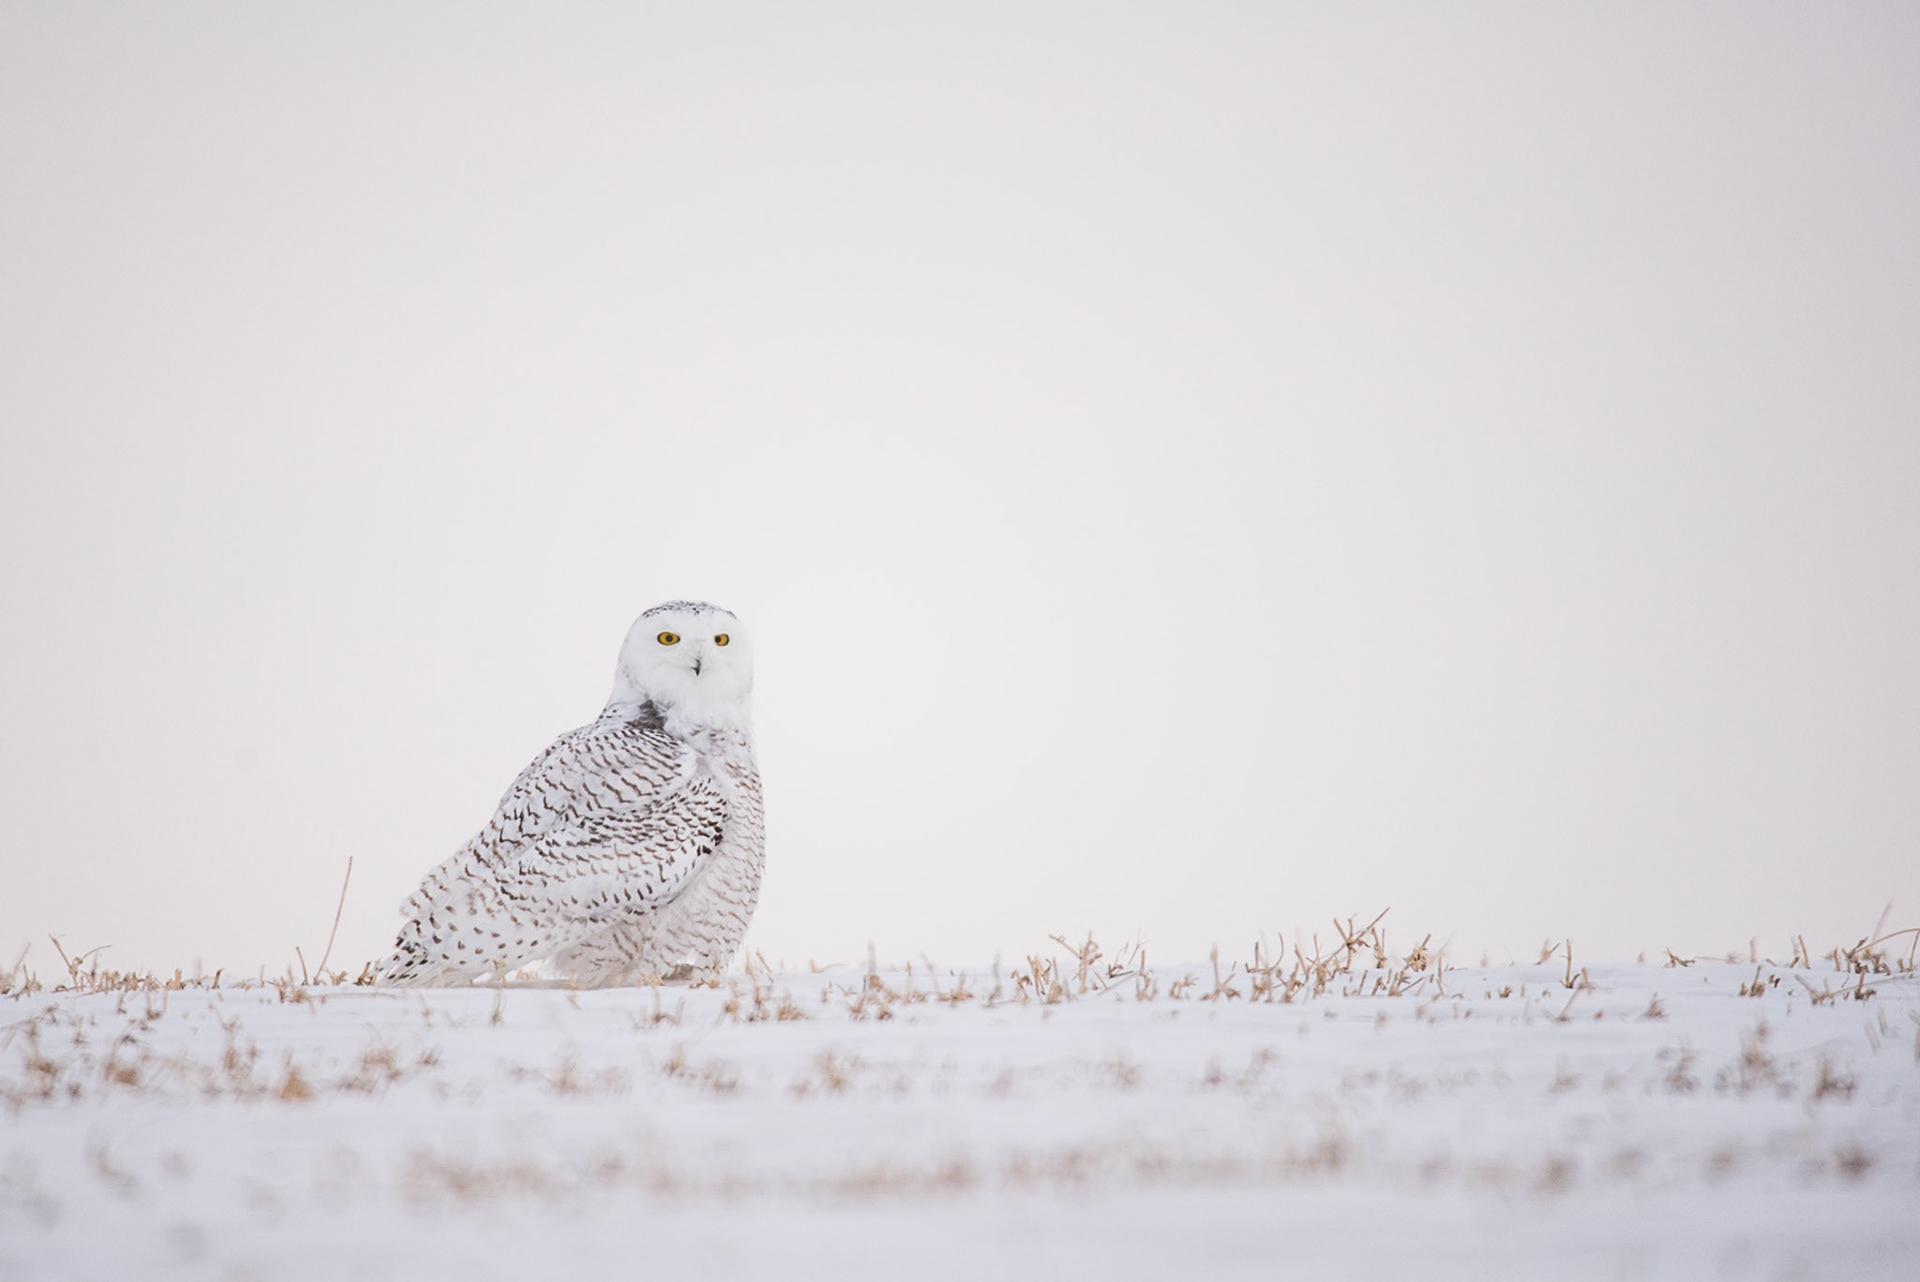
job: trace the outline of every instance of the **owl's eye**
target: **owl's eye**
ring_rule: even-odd
[[[714,643],[719,646],[725,646],[729,644],[730,639],[728,634],[723,633],[714,635]]]
[[[663,631],[657,635],[657,641],[663,645],[672,645],[677,643],[680,639],[678,634],[668,631]]]

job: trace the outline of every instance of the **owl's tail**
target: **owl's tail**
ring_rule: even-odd
[[[381,964],[377,973],[380,984],[405,987],[430,983],[437,973],[430,956],[416,940],[411,939],[403,932],[397,941],[392,955]]]
[[[484,878],[477,878],[444,868],[436,870],[401,907],[406,917],[396,940],[394,951],[379,969],[380,982],[398,987],[454,983],[480,976],[512,972],[552,952],[559,941],[517,912]]]

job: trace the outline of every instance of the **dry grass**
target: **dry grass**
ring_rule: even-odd
[[[1205,970],[1165,976],[1148,969],[1144,948],[1130,943],[1109,954],[1093,937],[1052,936],[1058,954],[1029,954],[1009,976],[942,972],[925,958],[898,971],[883,971],[871,957],[865,974],[845,982],[825,977],[816,1011],[838,1009],[851,1022],[889,1021],[920,1004],[1045,1007],[1098,999],[1134,1002],[1296,1004],[1326,996],[1419,999],[1409,1014],[1427,1022],[1460,1016],[1444,998],[1447,965],[1426,938],[1402,955],[1390,950],[1379,915],[1365,925],[1335,921],[1332,946],[1253,945],[1251,962],[1224,961],[1216,948]],[[21,1002],[41,993],[115,995],[115,1013],[127,1018],[112,1041],[91,1042],[82,1016],[55,1002],[0,1028],[0,1099],[13,1109],[120,1094],[203,1100],[273,1101],[293,1106],[336,1095],[378,1095],[438,1069],[438,1053],[374,1041],[344,1066],[300,1062],[289,1052],[268,1064],[237,1018],[221,1017],[222,1049],[212,1061],[154,1049],[149,1034],[167,1014],[170,994],[186,989],[219,990],[222,978],[129,974],[101,968],[98,949],[72,957],[61,951],[67,978],[48,990],[18,960],[6,976],[6,994]],[[1782,1064],[1769,1048],[1770,1027],[1760,1020],[1743,1035],[1738,1056],[1707,1076],[1717,1092],[1743,1096],[1760,1092],[1838,1102],[1852,1097],[1858,1082],[1846,1068],[1823,1053],[1813,1064]],[[1872,936],[1814,959],[1797,939],[1793,956],[1807,966],[1835,966],[1817,988],[1800,974],[1792,976],[1813,1004],[1865,1000],[1875,993],[1869,977],[1908,975],[1911,959],[1887,952],[1885,943],[1915,931]],[[762,958],[754,957],[742,976],[726,980],[715,1023],[747,1025],[814,1019]],[[1534,990],[1519,986],[1520,1018],[1566,1022],[1593,981],[1574,964],[1571,944],[1548,942],[1540,960],[1562,959],[1559,976]],[[510,1069],[513,1080],[535,1082],[556,1096],[623,1096],[634,1083],[625,1067],[587,1068],[565,1055],[549,1066]],[[740,1091],[740,1069],[722,1058],[693,1062],[683,1042],[651,1067],[660,1079],[713,1097]],[[859,1056],[829,1048],[789,1088],[793,1098],[832,1097],[856,1091],[872,1072]],[[1199,1089],[1255,1091],[1274,1059],[1264,1047],[1240,1070],[1210,1061],[1195,1084]],[[277,1003],[321,1005],[332,988],[348,983],[344,972],[323,972],[319,982],[299,983],[290,973],[263,983]],[[1685,1095],[1701,1089],[1697,1052],[1684,1044],[1662,1053],[1658,1089]],[[656,983],[648,987],[652,1011],[624,1015],[637,1034],[686,1025],[687,998],[668,1008]],[[1121,1050],[1088,1068],[1094,1082],[1125,1092],[1139,1086],[1145,1069]],[[1762,965],[1739,992],[1751,998],[1782,988]],[[1895,1033],[1883,1014],[1867,1030],[1876,1050]],[[1576,1090],[1581,1079],[1563,1068],[1548,1090]],[[1013,1092],[1018,1077],[1006,1075],[984,1087],[988,1094]],[[1662,1021],[1668,1014],[1655,995],[1639,1019]],[[1558,989],[1566,1004],[1537,1010],[1538,999]],[[500,1026],[505,992],[497,989],[490,1026]],[[1915,1019],[1914,1058],[1920,1063],[1920,1018]],[[230,988],[259,990],[259,980],[242,980]],[[1497,991],[1501,1000],[1516,995],[1510,984]],[[437,1016],[423,1004],[427,1028]]]
[[[1839,945],[1816,959],[1801,935],[1791,938],[1789,957],[1785,963],[1759,956],[1757,940],[1751,941],[1744,957],[1736,951],[1715,959],[1731,963],[1763,964],[1778,970],[1815,970],[1824,961],[1841,975],[1858,977],[1852,994],[1871,995],[1863,980],[1870,976],[1915,976],[1916,962],[1920,957],[1920,926],[1890,931],[1884,930],[1892,909],[1888,906],[1872,931],[1851,945]],[[1702,958],[1680,956],[1668,947],[1666,966],[1687,968]],[[1846,985],[1843,980],[1839,990],[1830,990],[1823,982],[1823,995],[1815,1000],[1828,1000],[1840,996]],[[1907,954],[1903,957],[1898,954],[1897,941],[1907,942]]]
[[[331,972],[230,984],[223,998],[216,979],[119,975],[100,966],[100,950],[62,959],[63,982],[32,988],[22,958],[5,976],[13,1003],[0,1002],[0,1101],[34,1127],[94,1123],[70,1104],[238,1102],[289,1132],[361,1127],[362,1175],[400,1203],[464,1205],[523,1200],[567,1206],[614,1188],[674,1199],[773,1195],[857,1199],[1134,1188],[1203,1189],[1335,1181],[1361,1188],[1450,1186],[1518,1199],[1563,1199],[1612,1184],[1662,1190],[1786,1176],[1886,1198],[1914,1170],[1911,1139],[1879,1125],[1904,1098],[1888,1070],[1906,1073],[1910,964],[1879,931],[1817,957],[1795,939],[1791,970],[1744,958],[1738,971],[1686,957],[1629,976],[1581,965],[1569,940],[1545,940],[1535,968],[1481,975],[1453,968],[1428,934],[1395,947],[1382,914],[1297,941],[1259,939],[1238,959],[1218,949],[1194,967],[1150,967],[1143,944],[1106,948],[1089,933],[1055,935],[1017,962],[965,973],[930,961],[779,972],[756,953],[733,975],[668,992],[660,981],[624,993],[348,994]],[[165,1149],[89,1130],[84,1186],[111,1199],[152,1199],[168,1187]],[[1644,1122],[1595,1132],[1568,1119],[1632,1113]],[[1861,1023],[1878,1062],[1852,1058],[1836,1030],[1857,1042]],[[497,1128],[501,1117],[541,1117],[539,1129]],[[1497,1128],[1455,1125],[1484,1111],[1502,1119]],[[11,1205],[31,1209],[35,1192],[16,1181]],[[1920,1012],[1912,1012],[1914,1061],[1920,1064]]]
[[[698,994],[695,1008],[719,1025],[781,1024],[842,1016],[856,1024],[892,1021],[922,1006],[1048,1008],[1083,1002],[1296,1005],[1324,998],[1413,999],[1411,1007],[1381,1006],[1376,1023],[1401,1010],[1426,1023],[1462,1018],[1454,971],[1428,933],[1405,951],[1390,946],[1383,912],[1366,921],[1333,919],[1327,938],[1254,940],[1248,961],[1225,958],[1216,947],[1204,968],[1153,969],[1140,941],[1109,950],[1091,935],[1056,934],[1008,972],[997,960],[984,975],[940,968],[924,956],[900,969],[882,969],[870,949],[864,972],[813,965],[822,987],[804,1004],[762,956],[749,955],[740,974],[694,986],[719,991],[719,999]],[[377,1038],[346,1065],[297,1061],[290,1052],[268,1063],[236,1019],[222,1019],[222,1049],[212,1060],[157,1049],[153,1032],[175,992],[241,990],[317,1011],[337,989],[371,984],[370,964],[352,979],[344,969],[245,977],[119,971],[103,965],[104,946],[73,954],[52,938],[62,971],[50,986],[31,970],[25,951],[0,976],[0,994],[23,1007],[46,995],[111,995],[122,1024],[113,1040],[95,1042],[72,1007],[52,1002],[0,1027],[0,1100],[13,1109],[122,1093],[176,1099],[268,1101],[297,1105],[334,1096],[381,1094],[438,1069],[436,1051],[406,1051]],[[1757,944],[1746,949],[1755,973],[1738,990],[1747,999],[1780,992],[1818,1004],[1866,1002],[1889,980],[1913,977],[1920,928],[1884,932],[1884,916],[1873,932],[1818,956],[1796,935],[1786,964],[1757,960]],[[1857,1083],[1846,1067],[1823,1054],[1815,1063],[1781,1063],[1769,1046],[1769,1026],[1761,1020],[1744,1033],[1737,1058],[1702,1076],[1696,1051],[1684,1044],[1663,1053],[1656,1089],[1686,1095],[1708,1081],[1721,1093],[1795,1095],[1822,1102],[1852,1099]],[[1538,964],[1560,963],[1548,979],[1486,991],[1487,998],[1517,998],[1517,1019],[1586,1020],[1593,981],[1568,941],[1547,940]],[[556,1096],[624,1095],[634,1084],[629,1069],[587,1068],[564,1056],[549,1066],[513,1069],[514,1080],[535,1082]],[[739,1067],[718,1058],[693,1063],[683,1042],[650,1068],[663,1081],[719,1097],[741,1090]],[[873,1071],[856,1056],[828,1049],[788,1088],[795,1098],[833,1097],[862,1089]],[[668,1005],[658,980],[646,986],[652,1009],[622,1014],[637,1035],[687,1026],[690,992]],[[1255,1090],[1272,1055],[1263,1049],[1241,1070],[1210,1062],[1195,1085],[1202,1090]],[[1145,1069],[1121,1051],[1088,1069],[1096,1082],[1124,1092],[1140,1085]],[[1866,1032],[1876,1052],[1897,1033],[1882,1010]],[[496,987],[489,1027],[505,1023],[506,987]],[[1638,1020],[1663,1021],[1668,1013],[1656,994]],[[988,1094],[1013,1092],[1017,1074],[985,1085]],[[422,1005],[425,1028],[456,1019]],[[1578,1089],[1578,1077],[1562,1070],[1550,1089]],[[1700,960],[1667,951],[1667,966],[1688,968]],[[1920,1015],[1914,1021],[1913,1057],[1920,1064]]]
[[[1118,993],[1143,1003],[1159,1000],[1280,1004],[1322,996],[1397,996],[1446,994],[1451,966],[1427,935],[1401,955],[1388,946],[1383,911],[1361,926],[1355,917],[1331,920],[1332,942],[1315,935],[1304,942],[1253,940],[1250,961],[1223,961],[1217,947],[1205,972],[1158,973],[1149,967],[1144,944],[1129,941],[1110,955],[1090,933],[1077,942],[1061,934],[1048,937],[1058,952],[1029,954],[1004,978],[997,962],[988,977],[941,970],[923,957],[919,970],[908,960],[903,983],[888,983],[872,955],[859,982],[831,987],[854,1019],[890,1020],[898,1008],[932,1000],[954,1006],[975,1002],[990,1008],[1003,1000],[1034,1007]],[[49,985],[29,966],[25,949],[0,976],[0,995],[22,1000],[43,992],[115,993],[149,997],[190,988],[271,988],[280,1002],[318,1002],[330,988],[375,984],[371,960],[355,975],[323,965],[333,952],[331,934],[316,971],[307,971],[301,952],[278,976],[262,968],[250,977],[127,971],[101,965],[107,945],[70,955],[57,937],[49,937],[64,975]],[[1753,997],[1778,986],[1785,970],[1816,1004],[1873,998],[1876,978],[1913,976],[1920,947],[1920,926],[1891,932],[1877,930],[1815,958],[1802,936],[1789,939],[1789,961],[1762,960],[1754,943],[1746,952],[1756,971],[1740,994]],[[695,985],[727,987],[726,1019],[740,1023],[809,1019],[791,991],[774,989],[774,968],[756,954],[745,959],[742,978],[704,979]],[[1574,992],[1595,986],[1587,967],[1575,966],[1571,940],[1548,940],[1540,952],[1540,964],[1563,957],[1562,987]],[[1667,949],[1669,967],[1690,967],[1696,960]],[[1831,970],[1815,984],[1797,972]],[[810,963],[814,972],[825,976],[836,968]],[[658,1009],[654,1023],[679,1019]],[[659,976],[642,982],[659,990]]]
[[[438,1053],[426,1049],[409,1057],[378,1040],[340,1071],[328,1073],[298,1062],[289,1051],[276,1068],[263,1071],[259,1044],[242,1036],[240,1018],[220,1021],[224,1040],[217,1060],[198,1060],[181,1052],[162,1053],[145,1042],[164,1009],[151,1009],[133,1019],[115,1039],[103,1046],[89,1040],[90,1019],[51,1004],[25,1020],[0,1029],[0,1051],[16,1048],[18,1075],[0,1077],[0,1099],[16,1112],[27,1105],[77,1101],[115,1094],[171,1099],[303,1102],[330,1095],[374,1095],[438,1067]]]
[[[871,948],[861,985],[839,991],[854,1019],[889,1020],[897,1007],[931,999],[954,1005],[976,1002],[990,1007],[1003,1000],[1042,1006],[1121,991],[1142,1002],[1162,999],[1283,1003],[1330,994],[1400,997],[1418,992],[1445,994],[1448,963],[1428,934],[1397,960],[1386,939],[1384,910],[1361,926],[1354,917],[1330,919],[1332,942],[1324,946],[1317,932],[1305,943],[1253,941],[1250,961],[1222,964],[1218,947],[1211,954],[1210,975],[1187,972],[1165,981],[1149,968],[1143,942],[1127,943],[1110,957],[1089,931],[1077,944],[1061,933],[1047,937],[1062,955],[1029,954],[1011,974],[1012,992],[1007,994],[996,960],[990,990],[976,991],[970,974],[948,971],[944,986],[937,967],[921,956],[930,992],[922,991],[911,961],[903,984],[887,984]],[[357,974],[327,968],[353,870],[350,858],[318,968],[307,969],[302,948],[281,974],[228,977],[218,969],[211,975],[117,970],[100,964],[109,944],[70,954],[56,936],[48,936],[65,974],[50,986],[27,964],[29,946],[0,975],[0,997],[27,998],[42,992],[152,994],[189,989],[272,989],[281,1003],[321,1001],[327,989],[376,984],[374,962],[365,962]],[[1814,971],[1824,962],[1836,974],[1815,987],[1799,974],[1792,976],[1815,1004],[1872,997],[1872,978],[1914,976],[1920,953],[1920,926],[1886,931],[1887,909],[1872,932],[1815,957],[1801,935],[1791,938],[1787,962],[1760,957],[1757,940],[1724,960],[1755,964],[1755,976],[1741,992],[1752,997],[1781,984],[1779,972]],[[693,987],[728,987],[725,1018],[735,1023],[810,1018],[788,991],[773,991],[774,970],[759,953],[744,957],[744,980],[693,976]],[[1586,967],[1575,968],[1573,942],[1548,940],[1542,945],[1537,964],[1564,957],[1563,987],[1574,992],[1594,987]],[[499,978],[500,986],[553,984],[524,974]],[[1685,968],[1700,960],[1667,949],[1665,966]],[[809,961],[810,972],[825,975],[836,967]],[[658,989],[663,980],[656,975],[640,982]],[[655,1024],[674,1018],[662,1015],[656,999]]]
[[[1032,952],[1006,976],[997,960],[986,977],[939,968],[923,956],[919,969],[909,960],[900,979],[883,972],[870,948],[865,973],[853,984],[829,981],[821,1000],[840,1004],[854,1020],[882,1021],[917,1003],[1043,1006],[1117,994],[1138,1001],[1289,1003],[1330,995],[1396,997],[1445,995],[1451,967],[1428,934],[1402,955],[1388,945],[1384,910],[1362,926],[1353,918],[1331,920],[1332,943],[1254,940],[1248,961],[1225,960],[1216,946],[1206,971],[1157,972],[1150,968],[1143,943],[1128,942],[1109,955],[1089,931],[1078,943],[1059,933],[1048,937],[1058,953]],[[373,962],[354,974],[324,968],[247,976],[119,971],[100,964],[106,945],[70,955],[56,937],[49,937],[65,975],[49,985],[29,966],[25,949],[0,977],[0,996],[22,1000],[41,993],[72,994],[115,993],[164,1003],[166,993],[185,990],[272,990],[280,1003],[323,1003],[330,989],[375,984]],[[1877,931],[1815,958],[1799,935],[1793,938],[1788,962],[1755,961],[1755,974],[1740,992],[1753,997],[1781,986],[1781,973],[1832,969],[1816,986],[1798,972],[1791,976],[1815,1004],[1872,998],[1875,978],[1914,975],[1920,927],[1888,932]],[[698,979],[692,987],[725,987],[724,1022],[800,1021],[811,1017],[789,988],[776,988],[774,968],[757,954],[746,956],[740,977]],[[1595,987],[1586,966],[1576,968],[1572,941],[1548,941],[1541,948],[1538,964],[1562,957],[1561,988],[1575,993]],[[670,1014],[661,1006],[659,976],[641,982],[655,992],[651,1024],[680,1023],[684,1001]],[[1666,966],[1690,967],[1700,959],[1667,951]],[[810,963],[812,973],[828,975],[836,968]],[[1910,944],[1905,957],[1889,946],[1904,940]],[[1644,1017],[1661,1018],[1657,999]],[[331,934],[321,962],[331,955]]]
[[[861,1199],[958,1194],[984,1189],[1028,1192],[1121,1184],[1145,1187],[1213,1187],[1292,1183],[1340,1174],[1358,1163],[1352,1140],[1332,1127],[1319,1136],[1264,1152],[1200,1151],[1136,1139],[1019,1148],[988,1161],[957,1152],[918,1158],[893,1157],[790,1172],[705,1174],[675,1164],[660,1152],[607,1148],[580,1161],[566,1162],[521,1155],[479,1161],[421,1149],[408,1156],[403,1179],[406,1197],[415,1204],[460,1205],[521,1198],[560,1202],[623,1187],[637,1187],[668,1198],[796,1196],[813,1199]],[[1485,1162],[1465,1173],[1477,1185],[1521,1189],[1571,1174],[1572,1164],[1560,1157],[1538,1167]]]

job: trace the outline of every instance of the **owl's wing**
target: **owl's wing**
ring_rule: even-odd
[[[670,902],[682,892],[721,839],[727,817],[726,798],[693,749],[643,722],[606,718],[563,736],[531,763],[510,786],[489,823],[462,851],[435,868],[402,908],[408,919],[384,972],[393,982],[416,982],[444,973],[476,973],[497,965],[516,968]]]
[[[530,782],[534,798],[515,813],[520,840],[500,847],[497,873],[507,906],[535,905],[567,921],[597,929],[661,906],[676,898],[721,840],[727,816],[726,799],[693,750],[655,731],[640,731],[630,741],[597,746],[585,772],[568,762],[547,769]],[[556,815],[550,800],[557,792],[574,800]]]

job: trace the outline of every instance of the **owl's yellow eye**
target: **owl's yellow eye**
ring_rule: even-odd
[[[657,635],[657,641],[663,645],[672,645],[677,643],[680,639],[678,634],[668,631],[663,631]]]
[[[721,634],[716,634],[714,638],[714,643],[719,646],[724,646],[728,645],[730,639],[728,634],[723,633]]]

